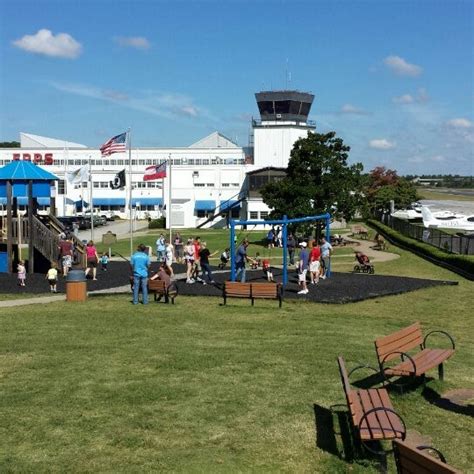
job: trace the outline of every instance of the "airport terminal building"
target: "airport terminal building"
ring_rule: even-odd
[[[229,218],[254,219],[266,218],[270,210],[263,202],[258,191],[267,181],[281,179],[285,172],[294,142],[316,128],[308,119],[314,95],[295,91],[267,91],[255,94],[261,119],[252,119],[252,132],[249,146],[244,148],[216,131],[210,135],[187,147],[171,148],[132,148],[130,156],[128,151],[102,157],[99,148],[89,148],[80,144],[20,132],[21,147],[0,149],[0,167],[16,160],[29,160],[48,170],[59,178],[52,193],[55,197],[57,215],[73,215],[89,209],[91,199],[94,212],[104,215],[116,215],[126,219],[130,216],[129,169],[131,160],[131,202],[133,218],[141,218],[167,216],[170,209],[172,228],[217,227],[225,226]],[[145,167],[167,162],[167,177],[162,180],[144,181]],[[66,179],[66,174],[85,166],[91,171],[91,182],[71,184]],[[119,189],[112,189],[111,184],[117,173],[125,169],[127,186]],[[48,211],[49,198],[39,198],[39,208]],[[26,205],[26,196],[16,196],[19,209]]]

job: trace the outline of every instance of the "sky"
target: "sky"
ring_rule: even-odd
[[[109,138],[131,128],[133,147],[164,147],[187,146],[216,130],[244,146],[248,145],[251,117],[259,117],[254,95],[257,91],[291,89],[314,93],[315,98],[310,115],[320,133],[334,131],[351,147],[350,162],[362,162],[366,171],[382,165],[404,174],[474,174],[474,56],[474,2],[470,0],[369,0],[295,1],[285,0],[174,0],[59,0],[1,0],[0,5],[0,141],[19,140],[20,131],[98,147]]]

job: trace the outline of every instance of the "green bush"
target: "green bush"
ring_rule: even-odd
[[[469,274],[474,278],[474,257],[470,256],[446,253],[446,252],[431,245],[405,236],[385,225],[375,220],[371,219],[367,221],[371,226],[382,233],[395,243],[399,243],[404,247],[422,256],[450,267],[457,268]]]
[[[166,218],[164,217],[159,217],[161,218],[155,219],[150,221],[148,227],[150,229],[165,229],[166,227]]]

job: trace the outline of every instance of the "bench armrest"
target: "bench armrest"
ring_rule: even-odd
[[[401,432],[402,436],[402,440],[404,440],[406,436],[406,426],[404,421],[402,417],[394,410],[390,408],[386,407],[377,407],[369,410],[363,414],[359,422],[358,426],[358,430],[360,431],[362,424],[362,422],[368,418],[368,416],[381,411],[386,412],[388,412],[394,414],[400,421],[403,427],[403,431]],[[367,423],[367,429],[369,429],[370,430],[368,422]]]
[[[355,367],[349,371],[348,376],[350,378],[352,374],[358,370],[363,369],[370,369],[376,373],[379,373],[379,370],[367,364],[362,364]]]
[[[439,333],[445,335],[450,341],[452,345],[452,349],[454,350],[455,348],[455,344],[454,340],[446,331],[438,330],[432,330],[434,331],[430,331],[425,337],[423,341],[422,346],[424,348],[426,348],[426,342],[429,336],[435,333]]]
[[[402,351],[393,351],[393,352],[386,354],[380,363],[382,375],[383,375],[385,379],[385,369],[384,365],[388,357],[394,354],[400,354],[402,357],[403,361],[405,356],[411,363],[413,368],[413,373],[416,374],[416,364],[412,357],[408,354]]]
[[[447,463],[446,459],[442,453],[442,452],[435,448],[431,446],[425,445],[421,445],[423,446],[417,446],[416,448],[421,451],[427,450],[431,450],[435,452],[439,458],[441,462],[445,463],[446,464]]]

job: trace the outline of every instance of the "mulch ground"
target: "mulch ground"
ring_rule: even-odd
[[[297,274],[292,270],[289,274],[289,283],[285,289],[284,298],[299,299],[327,303],[343,303],[359,301],[382,296],[399,294],[424,288],[442,285],[454,285],[458,282],[439,280],[433,280],[393,276],[344,273],[333,273],[330,279],[323,280],[317,285],[308,284],[309,291],[308,295],[298,295]],[[129,281],[129,268],[128,263],[111,261],[107,273],[97,269],[97,281],[88,280],[88,291],[103,290],[127,285]],[[17,285],[16,275],[0,274],[0,293],[41,294],[49,294],[49,285],[43,274],[27,275],[26,287],[22,288]],[[178,280],[179,295],[205,296],[222,296],[222,284],[229,279],[229,272],[214,273],[215,285],[204,285],[200,283],[186,284],[184,280]],[[247,281],[264,282],[265,280],[262,270],[251,271],[247,270]],[[65,278],[60,276],[58,282],[58,293],[65,293]],[[277,281],[281,281],[283,272],[279,269],[274,269],[274,276]],[[184,265],[174,265],[175,273],[179,274],[184,272]],[[152,270],[157,270],[157,264],[153,263]]]

